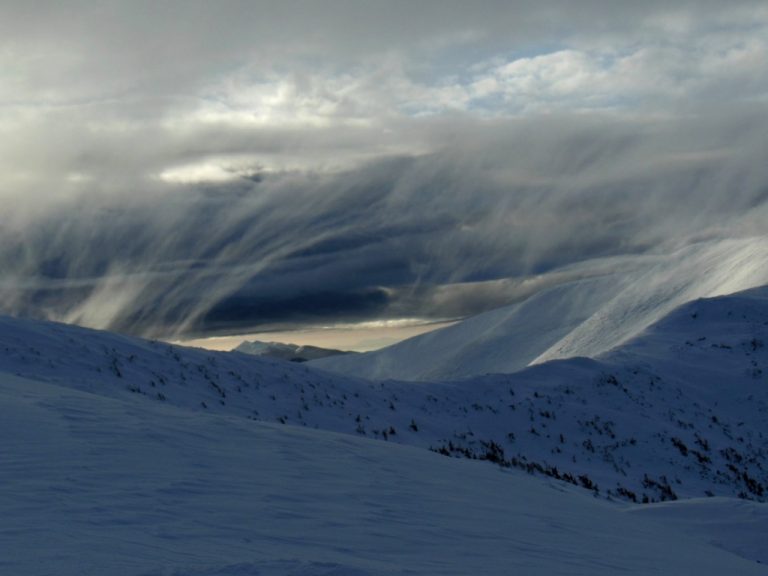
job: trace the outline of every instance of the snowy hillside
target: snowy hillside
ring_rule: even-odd
[[[550,347],[555,345],[590,317],[618,288],[618,279],[613,276],[602,276],[572,282],[543,291],[520,303],[481,314],[445,328],[417,336],[380,350],[346,357],[335,357],[312,361],[313,366],[338,373],[358,375],[370,379],[395,379],[429,381],[470,377],[492,372],[512,372],[522,369]]]
[[[676,309],[635,338],[601,356],[545,362],[514,374],[492,375],[454,382],[373,382],[320,371],[304,364],[180,347],[64,325],[0,317],[0,432],[6,440],[1,456],[0,573],[17,575],[242,576],[289,574],[297,576],[356,576],[398,574],[649,574],[765,574],[768,484],[768,295],[767,287],[718,298],[697,300]]]
[[[714,499],[638,509],[624,508],[514,471],[497,469],[477,462],[444,458],[430,452],[347,436],[197,412],[142,401],[140,396],[110,398],[0,373],[0,432],[4,440],[0,466],[0,573],[16,576],[342,576],[509,574],[552,575],[738,574],[745,576],[768,574],[763,536],[768,528],[768,516],[763,505],[735,500]]]
[[[483,459],[574,484],[604,497],[642,502],[711,495],[767,500],[768,493],[768,388],[764,371],[768,362],[768,303],[765,288],[741,294],[686,304],[632,341],[596,359],[577,358],[544,363],[515,374],[485,376],[463,381],[439,383],[373,382],[325,373],[304,365],[243,355],[184,348],[50,323],[0,319],[0,371],[118,399],[131,398],[205,412],[321,429],[430,449],[452,456]]]
[[[555,359],[577,356],[594,357],[631,338],[678,306],[697,298],[727,294],[768,283],[768,240],[764,238],[747,239],[704,242],[678,251],[672,254],[629,259],[625,262],[611,260],[609,266],[599,261],[585,263],[568,271],[572,275],[587,277],[543,291],[520,303],[480,315],[441,330],[418,336],[384,349],[355,356],[326,358],[312,363],[326,370],[374,379],[422,380],[427,381],[464,378],[490,373],[510,373],[529,365]]]

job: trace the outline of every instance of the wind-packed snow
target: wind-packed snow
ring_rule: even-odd
[[[381,350],[353,356],[340,356],[313,361],[313,365],[331,371],[374,379],[393,379],[430,381],[471,377],[493,372],[506,373],[549,360],[579,356],[594,357],[635,336],[676,307],[693,299],[728,294],[768,283],[768,239],[760,237],[703,242],[667,255],[636,257],[624,262],[612,260],[607,268],[599,262],[588,262],[581,266],[584,275],[593,274],[598,276],[574,281],[541,292],[520,303],[482,314],[446,328],[410,339]]]
[[[670,574],[766,574],[764,545],[758,540],[735,546],[728,523],[701,532],[689,528],[709,512],[709,502],[689,502],[679,515],[666,506],[656,514],[638,513],[539,479],[472,461],[443,458],[428,451],[315,430],[253,422],[242,418],[196,412],[134,398],[117,399],[4,374],[0,376],[0,432],[4,440],[0,469],[0,573],[11,575],[214,576],[354,576],[408,574],[560,575]],[[719,500],[717,512],[729,520],[750,513],[739,500]],[[764,534],[768,527],[764,513],[745,526],[751,533]]]

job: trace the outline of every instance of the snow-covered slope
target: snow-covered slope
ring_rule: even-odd
[[[543,291],[523,302],[477,316],[444,329],[419,336],[378,351],[347,357],[335,357],[313,361],[314,365],[331,371],[374,379],[435,380],[464,378],[489,373],[507,373],[516,371],[528,365],[560,358],[598,355],[636,335],[679,305],[697,298],[727,294],[768,283],[768,239],[761,238],[703,242],[668,255],[634,257],[623,262],[612,260],[608,267],[599,262],[587,262],[580,267],[583,275],[598,274],[598,276],[575,281]],[[577,275],[578,268],[569,272]]]
[[[174,346],[57,324],[0,317],[0,480],[0,573],[17,575],[240,576],[291,574],[298,576],[350,576],[410,574],[768,574],[765,542],[768,526],[768,380],[768,287],[685,304],[619,347],[597,357],[548,361],[517,373],[438,383],[374,382],[323,372],[302,364]],[[668,502],[628,508],[628,502]],[[714,497],[670,503],[675,497]]]
[[[314,430],[252,422],[241,418],[189,411],[165,404],[144,402],[140,396],[117,399],[0,373],[0,433],[4,439],[0,462],[0,573],[18,576],[278,576],[342,576],[508,574],[545,575],[684,574],[749,576],[767,574],[765,541],[754,538],[768,530],[765,506],[733,500],[697,501],[656,510],[630,510],[511,470],[504,471],[476,462],[444,458],[426,451]]]
[[[455,379],[494,372],[513,372],[523,368],[549,348],[555,345],[590,317],[618,288],[619,281],[616,277],[607,275],[572,282],[542,291],[520,303],[484,313],[448,327],[411,338],[381,350],[349,356],[326,358],[310,362],[313,366],[338,373],[358,375],[370,379],[394,379],[432,381],[444,379]]]
[[[453,383],[374,382],[321,372],[304,364],[268,360],[236,353],[217,353],[144,341],[63,325],[0,318],[0,371],[121,400],[132,398],[151,404],[172,405],[197,411],[334,431],[438,451],[451,456],[483,459],[578,485],[604,497],[648,501],[709,495],[744,497],[759,500],[768,498],[768,360],[768,302],[765,288],[731,296],[692,302],[682,307],[634,339],[596,359],[578,358],[547,362],[514,374],[485,376]]]

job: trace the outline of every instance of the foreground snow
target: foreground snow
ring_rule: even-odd
[[[768,528],[765,505],[735,500],[717,499],[627,509],[556,483],[471,461],[443,458],[428,451],[327,432],[254,422],[243,418],[190,411],[140,397],[114,398],[0,373],[0,432],[4,440],[0,460],[0,573],[16,575],[236,576],[353,576],[399,574],[607,575],[624,574],[767,574],[765,540]]]

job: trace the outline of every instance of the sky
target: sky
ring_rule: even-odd
[[[768,4],[761,1],[608,2],[414,1],[33,2],[0,1],[0,313],[51,319],[144,336],[177,339],[357,326],[384,330],[458,319],[522,299],[544,288],[588,274],[590,262],[641,257],[712,239],[764,235],[768,224]],[[385,343],[378,332],[360,338]]]

